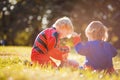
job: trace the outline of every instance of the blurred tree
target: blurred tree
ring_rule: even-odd
[[[82,34],[81,36],[84,41],[86,40],[86,38],[84,34],[84,31],[87,26],[91,21],[95,20],[99,20],[105,24],[109,29],[109,41],[113,44],[114,44],[116,48],[120,48],[120,45],[118,44],[120,41],[119,37],[120,37],[119,31],[120,27],[119,28],[120,24],[119,25],[120,17],[120,10],[119,12],[120,7],[119,4],[120,6],[120,1],[118,0],[115,1],[111,0],[91,0],[93,1],[85,0],[79,0],[75,5],[71,13],[70,13],[74,23],[75,27],[75,31],[77,31],[77,32]]]
[[[36,36],[39,32],[45,28],[50,27],[51,27],[54,22],[59,18],[65,16],[67,16],[71,18],[75,27],[75,31],[82,34],[81,36],[84,41],[86,41],[87,40],[84,34],[84,31],[86,27],[91,21],[95,20],[99,20],[101,21],[109,28],[110,32],[109,41],[110,41],[118,48],[120,48],[120,45],[117,44],[120,42],[119,36],[120,37],[119,31],[120,27],[119,20],[120,22],[120,10],[119,12],[120,6],[120,1],[118,0],[90,0],[92,1],[88,0],[1,0],[0,3],[0,40],[4,39],[5,40],[6,40],[8,45],[32,45]]]

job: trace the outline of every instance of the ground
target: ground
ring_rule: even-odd
[[[31,47],[19,46],[0,46],[0,80],[120,80],[120,62],[120,55],[119,57],[120,52],[118,49],[119,54],[113,59],[114,66],[116,70],[116,73],[110,74],[112,75],[104,74],[104,72],[100,72],[84,70],[70,68],[66,68],[54,69],[50,67],[52,66],[46,67],[40,67],[39,65],[35,65],[31,67],[32,66],[26,65],[24,63],[25,59],[26,60],[30,61],[30,55]],[[76,53],[73,49],[69,55],[69,59],[73,59],[77,61],[81,66],[84,60],[84,57],[77,54]],[[55,60],[58,65],[59,65],[59,61]]]

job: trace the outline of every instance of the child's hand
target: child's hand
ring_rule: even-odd
[[[70,48],[67,46],[62,46],[64,47],[60,47],[60,51],[62,51],[64,53],[69,53],[70,52]]]
[[[74,32],[72,36],[73,40],[73,44],[75,45],[79,43],[80,41],[81,43],[80,35],[82,34],[78,34]]]
[[[68,55],[68,53],[64,53],[62,56],[63,60],[62,59],[63,62],[67,61]]]
[[[70,48],[67,46],[63,46],[58,49],[63,53],[62,56],[62,60],[64,63],[67,59],[69,51],[70,53]]]

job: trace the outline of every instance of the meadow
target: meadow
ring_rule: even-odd
[[[118,54],[117,56],[113,58],[113,63],[116,70],[116,73],[110,74],[112,75],[106,74],[105,75],[103,71],[99,72],[95,71],[91,71],[85,70],[75,69],[70,67],[66,67],[58,69],[54,68],[51,68],[51,66],[45,67],[41,67],[38,65],[28,66],[30,65],[25,65],[24,62],[26,60],[30,61],[30,55],[31,47],[21,46],[0,46],[0,80],[120,80],[120,62],[120,52],[118,49]],[[73,49],[69,54],[69,59],[73,59],[79,62],[80,65],[82,65],[84,61],[84,57],[77,54],[76,53]],[[58,65],[59,65],[59,61],[55,60]]]

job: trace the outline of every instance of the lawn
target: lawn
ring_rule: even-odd
[[[19,46],[0,46],[0,80],[120,80],[120,70],[119,72],[120,66],[120,56],[118,55],[113,59],[113,63],[117,73],[111,74],[112,75],[105,74],[102,72],[91,71],[85,70],[75,69],[67,67],[67,68],[54,69],[49,66],[50,67],[40,67],[39,65],[27,66],[29,65],[24,65],[24,61],[26,60],[30,61],[30,55],[31,47]],[[74,50],[73,49],[69,55],[69,59],[73,59],[79,62],[79,63],[81,66],[84,61],[84,57],[77,54],[76,54]],[[57,65],[59,62],[60,61],[56,61]],[[118,51],[119,53],[120,55],[120,51]]]

